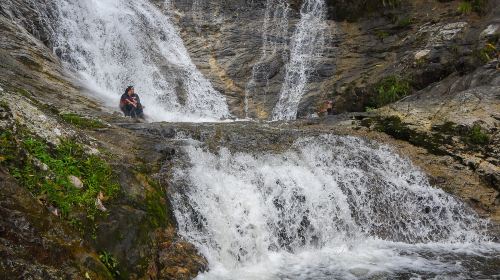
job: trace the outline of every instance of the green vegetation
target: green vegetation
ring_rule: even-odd
[[[384,40],[383,39],[389,36],[389,33],[385,31],[379,30],[375,32],[375,34],[380,40]]]
[[[442,125],[434,126],[433,129],[435,131],[446,134],[460,137],[463,142],[469,144],[472,148],[476,149],[481,148],[478,146],[487,145],[490,143],[490,136],[484,132],[483,128],[477,123],[470,127],[465,126],[461,125],[457,125],[451,122],[447,122]]]
[[[7,130],[0,133],[0,158],[4,159],[0,163],[4,164],[12,175],[35,196],[47,204],[59,209],[62,217],[67,219],[75,226],[79,227],[86,222],[69,216],[72,212],[84,213],[87,219],[93,222],[99,211],[96,205],[96,198],[100,192],[111,198],[119,192],[120,187],[115,181],[111,168],[105,161],[94,155],[86,154],[82,145],[70,140],[63,140],[58,147],[50,147],[44,142],[24,132],[17,131],[15,135],[12,131]],[[72,184],[69,177],[71,175],[79,178],[83,184],[83,188],[79,189]]]
[[[482,130],[481,126],[477,124],[476,124],[469,130],[468,137],[468,142],[472,144],[479,145],[485,145],[489,143],[489,136],[485,133]]]
[[[148,217],[152,226],[156,228],[161,226],[162,227],[166,226],[168,221],[167,212],[164,199],[159,192],[154,191],[147,194],[146,201]]]
[[[486,43],[483,48],[478,49],[474,51],[473,55],[480,61],[483,63],[487,63],[493,59],[494,59],[497,53],[497,49],[496,48],[493,44],[489,43]]]
[[[63,113],[59,116],[66,122],[72,124],[80,128],[87,129],[104,128],[105,126],[101,121],[84,117],[74,113]]]
[[[118,267],[119,263],[115,257],[113,255],[106,251],[104,251],[99,254],[99,258],[101,262],[105,265],[108,270],[109,270],[113,277],[119,277],[120,275],[120,273]]]
[[[0,100],[0,108],[1,108],[5,111],[9,111],[9,107],[7,102],[3,100]]]
[[[485,13],[487,9],[488,0],[465,0],[461,2],[460,2],[458,7],[458,11],[462,14],[470,14],[471,12],[475,12],[480,15]]]
[[[406,28],[412,25],[413,24],[413,20],[411,18],[407,17],[400,19],[397,21],[397,26],[400,28]]]
[[[410,128],[402,122],[400,118],[396,116],[391,116],[384,118],[378,118],[374,121],[376,121],[375,129],[381,132],[383,132],[397,139],[403,140],[408,142],[416,146],[422,147],[426,149],[431,153],[438,155],[445,155],[449,153],[441,148],[442,144],[446,144],[450,143],[450,139],[439,134],[435,134],[429,135],[425,133],[419,132]],[[366,122],[364,123],[372,125],[370,124],[372,123]]]
[[[32,94],[28,91],[25,89],[21,88],[17,88],[16,91],[19,94],[31,100],[32,98]]]
[[[377,109],[376,108],[368,106],[366,107],[365,108],[365,112],[373,112]]]
[[[458,7],[458,11],[462,14],[470,14],[472,11],[472,6],[471,2],[465,1],[464,1],[460,3]]]
[[[411,88],[409,82],[405,79],[398,76],[392,75],[394,76],[389,76],[383,79],[375,85],[375,89],[376,95],[375,99],[372,103],[378,107],[381,107],[385,105],[396,101],[406,96],[411,93]]]

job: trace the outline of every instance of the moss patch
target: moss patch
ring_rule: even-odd
[[[8,168],[10,173],[17,179],[19,183],[29,189],[31,193],[43,202],[60,210],[61,216],[75,226],[80,227],[84,224],[93,223],[99,212],[96,205],[96,198],[100,192],[110,198],[115,196],[119,191],[120,187],[116,182],[111,168],[105,161],[94,155],[86,154],[83,146],[71,140],[63,140],[59,146],[51,147],[43,141],[34,137],[27,132],[17,131],[15,135],[10,129],[0,133],[0,156],[4,159],[0,163]],[[79,189],[73,185],[69,178],[71,175],[79,178],[83,184],[83,188]],[[86,214],[77,216],[81,218],[70,217],[74,212]]]
[[[376,121],[375,129],[379,131],[387,134],[392,136],[397,139],[406,141],[416,146],[422,147],[428,150],[430,153],[438,155],[447,155],[449,154],[446,150],[442,148],[442,145],[452,143],[450,138],[440,134],[429,134],[417,131],[410,128],[402,122],[400,118],[396,116],[391,116],[386,118],[377,118]]]
[[[490,141],[490,137],[485,131],[479,124],[475,124],[471,127],[460,125],[451,122],[447,122],[442,125],[438,125],[433,127],[433,131],[444,133],[451,135],[460,137],[461,140],[472,148],[484,145],[488,145]]]
[[[0,100],[0,108],[4,110],[5,111],[9,111],[9,107],[7,102],[3,100]]]
[[[399,19],[397,22],[397,27],[400,28],[406,28],[410,27],[413,23],[413,21],[412,19],[408,17],[406,17]]]
[[[166,200],[164,194],[160,193],[157,190],[147,193],[146,204],[148,216],[150,223],[154,228],[161,227],[165,227],[169,222],[167,211],[167,205]]]
[[[164,190],[156,181],[146,176],[147,183],[151,187],[147,190],[145,203],[146,205],[146,210],[148,214],[148,219],[150,224],[152,228],[166,227],[174,224],[172,221],[173,213],[171,213],[171,206]]]
[[[453,151],[459,150],[466,151],[474,151],[483,153],[486,156],[490,156],[491,149],[488,145],[490,144],[490,136],[478,123],[471,127],[456,124],[451,122],[447,122],[441,125],[437,125],[433,126],[431,131],[425,132],[414,129],[403,123],[399,117],[394,116],[388,117],[378,117],[371,119],[369,118],[362,120],[361,125],[367,127],[372,127],[376,130],[387,134],[397,139],[406,141],[416,146],[426,148],[431,154],[442,155],[449,155],[460,160]]]
[[[64,121],[80,128],[87,129],[91,129],[102,128],[106,127],[101,121],[94,119],[86,118],[74,113],[63,113],[59,115]]]

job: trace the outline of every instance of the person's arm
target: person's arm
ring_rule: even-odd
[[[135,107],[137,107],[137,102],[132,101],[131,99],[127,97],[125,100],[127,103]]]
[[[138,96],[136,93],[136,101],[139,108],[145,108],[142,104],[140,100],[139,94]]]

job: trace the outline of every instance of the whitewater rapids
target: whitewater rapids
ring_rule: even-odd
[[[286,151],[281,153],[245,152],[232,152],[223,147],[215,154],[196,142],[186,146],[185,150],[189,163],[174,170],[172,201],[181,235],[196,246],[209,262],[211,270],[200,275],[199,279],[368,279],[438,277],[461,279],[499,276],[498,266],[500,247],[488,234],[488,221],[480,218],[467,206],[442,190],[432,187],[423,173],[388,147],[354,137],[325,135],[299,139]]]

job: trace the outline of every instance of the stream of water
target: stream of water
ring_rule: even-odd
[[[174,173],[172,201],[179,226],[179,233],[196,246],[209,262],[211,270],[200,275],[198,279],[378,279],[411,278],[464,279],[500,277],[500,245],[492,242],[488,232],[488,221],[481,219],[470,208],[443,191],[432,187],[423,173],[385,146],[353,137],[325,136],[298,139],[287,151],[280,153],[263,153],[231,152],[224,147],[216,154],[207,151],[203,146],[194,144],[185,148],[189,164],[177,167]]]
[[[324,48],[326,27],[325,29],[326,6],[324,0],[305,0],[302,5],[300,14],[301,16],[300,20],[291,39],[290,58],[286,68],[285,79],[281,89],[279,99],[273,110],[272,120],[291,120],[296,119],[297,115],[298,107],[302,97],[307,90],[306,86],[312,71],[314,71],[318,59],[320,59]]]

